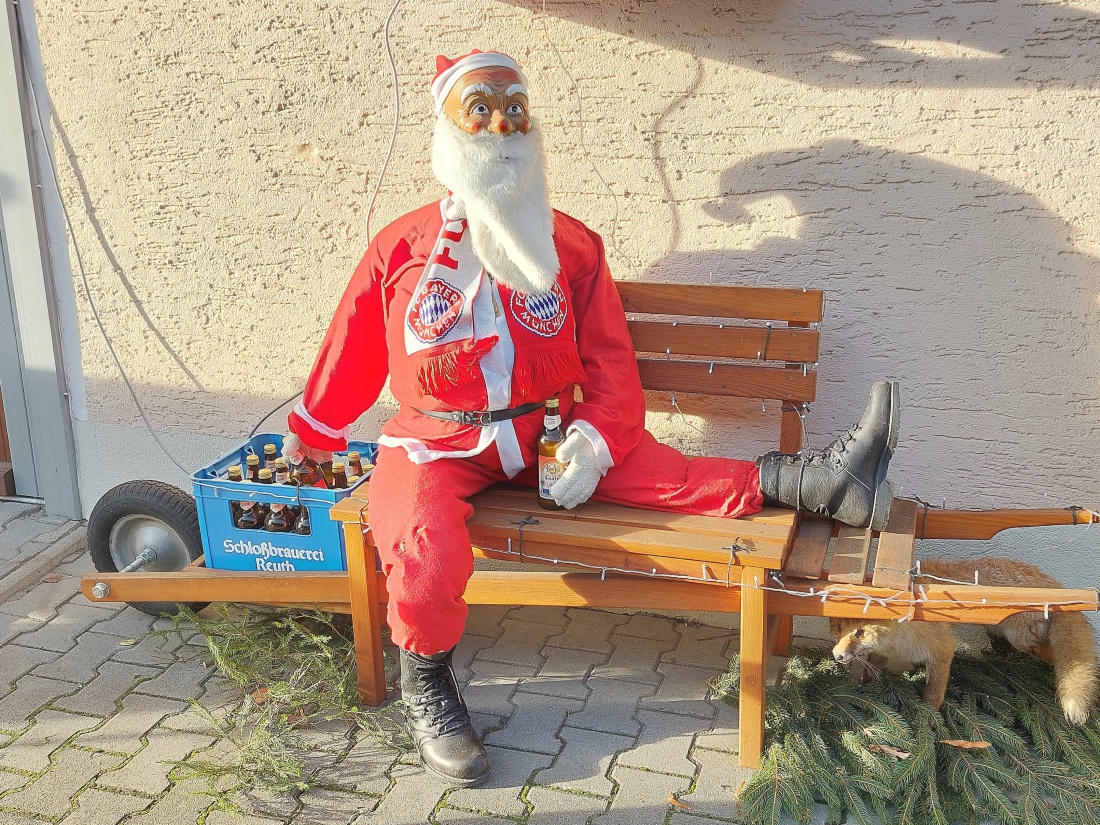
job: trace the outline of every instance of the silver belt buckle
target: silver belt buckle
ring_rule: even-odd
[[[473,426],[486,427],[492,423],[491,417],[491,413],[486,411],[478,412],[463,411],[462,416],[462,423]]]

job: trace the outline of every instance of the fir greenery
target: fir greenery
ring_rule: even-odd
[[[1041,659],[1016,653],[959,654],[953,662],[947,700],[938,711],[921,702],[924,672],[882,678],[865,686],[856,686],[845,669],[834,662],[827,651],[795,651],[780,685],[767,693],[765,753],[760,768],[739,792],[741,822],[775,824],[786,815],[801,823],[809,822],[815,804],[825,805],[827,823],[907,825],[994,822],[1003,825],[1100,825],[1100,724],[1095,713],[1085,727],[1068,724],[1055,697],[1052,672]],[[737,702],[737,661],[729,673],[714,682],[716,691],[732,704]]]
[[[205,636],[213,665],[239,690],[239,700],[221,717],[194,701],[193,708],[230,747],[195,754],[174,764],[175,779],[201,778],[206,781],[207,791],[222,808],[234,809],[242,795],[293,794],[312,788],[308,733],[318,723],[342,722],[372,738],[380,746],[404,752],[412,747],[404,728],[400,702],[377,708],[359,707],[354,649],[350,617],[303,609],[285,609],[218,604],[209,618],[185,609],[176,619],[175,633],[190,623]]]

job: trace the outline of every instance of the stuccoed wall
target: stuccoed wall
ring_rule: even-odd
[[[823,443],[855,421],[872,380],[889,377],[903,384],[903,436],[891,471],[902,493],[953,506],[1100,505],[1095,457],[1100,451],[1100,59],[1100,3],[699,0],[548,1],[546,18],[533,0],[404,0],[391,25],[403,106],[397,145],[374,217],[376,227],[442,193],[428,167],[434,56],[478,47],[507,50],[525,66],[545,133],[555,203],[604,234],[613,270],[620,278],[824,288],[828,294],[818,398],[807,421],[811,443]],[[274,403],[300,389],[341,291],[364,248],[364,217],[390,135],[393,93],[381,37],[389,0],[302,3],[238,0],[209,4],[34,0],[45,73],[64,132],[56,144],[79,168],[61,170],[95,299],[157,429],[173,435],[182,463],[193,467],[244,434]],[[83,499],[89,505],[111,484],[138,475],[177,478],[148,440],[91,318],[83,286],[76,284],[80,363],[74,370]],[[682,419],[663,396],[652,397],[650,425],[658,436],[694,453],[752,455],[777,431],[778,404],[738,409],[682,395]],[[1063,536],[1047,530],[1012,552],[1037,553],[1051,573],[1095,585],[1100,531]],[[370,438],[393,409],[388,397],[361,421],[359,433]]]

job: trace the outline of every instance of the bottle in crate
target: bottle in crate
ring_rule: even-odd
[[[273,471],[274,475],[274,482],[277,484],[287,484],[291,483],[290,475],[286,461],[279,457],[275,462],[275,466]]]
[[[360,451],[350,451],[348,454],[347,471],[349,476],[349,485],[350,483],[350,476],[362,476],[363,472],[363,468]]]
[[[294,483],[302,487],[313,487],[328,488],[329,485],[320,465],[308,458],[304,458],[302,463],[296,466],[294,472]]]
[[[244,479],[250,482],[254,482],[258,481],[258,474],[260,467],[260,457],[251,453],[245,457],[245,468]]]
[[[288,516],[287,508],[283,503],[275,502],[269,506],[269,513],[265,521],[264,530],[271,532],[289,532],[293,530],[294,524]]]
[[[233,482],[243,482],[243,473],[241,465],[237,464],[229,467],[227,473],[227,480]],[[241,511],[241,503],[237,501],[230,501],[230,512],[232,522],[235,526]]]
[[[269,443],[264,445],[263,449],[264,455],[264,467],[274,472],[277,459],[277,449],[274,443]]]
[[[344,462],[338,461],[334,461],[332,465],[332,489],[345,489],[349,487],[347,474]]]
[[[303,505],[300,510],[294,523],[294,532],[300,535],[312,535],[308,506]]]

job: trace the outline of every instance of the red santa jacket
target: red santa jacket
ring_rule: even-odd
[[[401,410],[383,428],[381,444],[405,447],[414,463],[477,454],[495,440],[506,472],[514,476],[522,467],[511,421],[478,428],[424,416],[418,410],[496,410],[560,395],[566,420],[594,443],[602,472],[617,463],[637,444],[644,430],[644,403],[635,355],[621,304],[607,266],[600,237],[574,218],[554,212],[554,239],[561,267],[555,294],[562,299],[558,321],[570,314],[580,368],[546,369],[537,368],[545,361],[537,336],[509,335],[520,327],[541,330],[528,308],[537,297],[515,293],[485,276],[473,304],[479,308],[471,316],[474,333],[472,366],[447,382],[426,382],[423,353],[407,351],[411,319],[444,317],[439,313],[417,312],[425,298],[424,274],[443,236],[445,200],[408,213],[379,232],[358,266],[338,306],[309,377],[302,400],[289,417],[289,428],[310,448],[345,450],[348,426],[376,401],[387,379]],[[583,400],[571,407],[573,378],[580,386]],[[432,308],[448,306],[439,295],[431,295]]]

